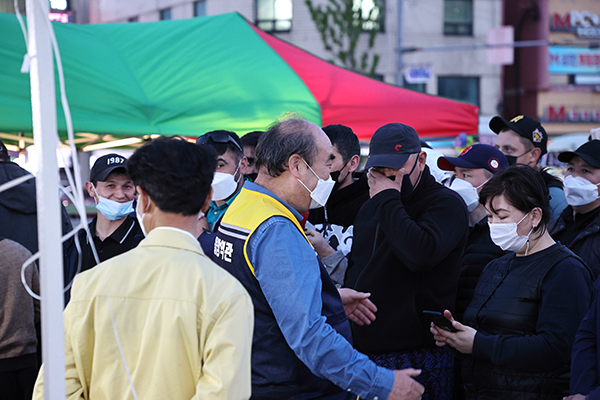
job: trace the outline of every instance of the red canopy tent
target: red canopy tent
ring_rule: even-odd
[[[297,74],[308,88],[321,108],[322,125],[343,124],[351,127],[361,140],[369,140],[377,128],[389,122],[400,122],[411,126],[416,129],[420,137],[453,137],[462,132],[469,134],[478,134],[478,107],[470,104],[430,95],[424,94],[381,82],[336,66],[284,41],[274,37],[251,25],[257,33]]]

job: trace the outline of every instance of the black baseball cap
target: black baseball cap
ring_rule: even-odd
[[[523,115],[518,115],[509,121],[499,116],[496,116],[492,118],[489,124],[490,129],[497,134],[506,128],[507,128],[513,131],[532,142],[534,146],[541,149],[541,153],[542,155],[547,153],[547,148],[548,136],[545,130],[542,126],[540,122],[530,117]]]
[[[493,173],[506,168],[509,166],[506,156],[496,147],[484,144],[475,144],[463,150],[458,157],[440,157],[437,161],[438,167],[443,170],[452,171],[457,167],[471,169],[485,169]]]
[[[417,153],[421,153],[421,143],[417,133],[412,127],[399,123],[389,123],[377,129],[370,141],[369,150],[369,157],[365,166],[366,169],[373,167],[384,167],[396,169],[403,167],[411,154]]]
[[[558,155],[559,161],[567,163],[571,161],[576,156],[581,158],[587,163],[591,166],[595,168],[600,168],[600,140],[591,140],[581,145],[578,149],[573,152],[563,152]]]
[[[90,181],[105,181],[109,174],[115,170],[120,168],[124,169],[123,173],[127,173],[125,169],[127,159],[119,154],[112,153],[100,157],[96,160],[91,170],[90,175]]]

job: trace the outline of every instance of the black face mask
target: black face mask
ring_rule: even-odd
[[[252,181],[250,182],[254,182],[256,180],[258,173],[252,173],[244,175],[249,178]]]
[[[409,195],[413,193],[414,187],[410,179],[410,177],[416,167],[418,163],[418,156],[411,170],[408,174],[404,175],[403,178],[401,188],[401,195],[404,197],[411,196]],[[417,177],[417,182],[419,181],[422,171],[421,173],[420,171],[418,179]]]
[[[517,164],[517,159],[522,156],[532,151],[535,147],[531,149],[518,156],[513,156],[505,155],[505,156],[507,159],[509,167]]]
[[[346,166],[349,161],[349,159],[342,167],[340,170],[330,172],[330,176],[335,182],[334,186],[333,191],[336,191],[346,179],[348,177],[349,173],[349,171],[346,175],[341,181],[341,183],[339,179],[341,172]]]

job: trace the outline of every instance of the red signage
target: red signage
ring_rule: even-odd
[[[600,108],[593,109],[582,107],[574,107],[568,108],[564,105],[551,105],[547,107],[547,111],[545,117],[541,120],[548,122],[600,122]]]
[[[572,11],[564,14],[554,13],[550,18],[550,31],[557,32],[570,32],[575,34],[579,37],[592,38],[600,38],[600,17],[596,14],[587,10],[581,11]]]

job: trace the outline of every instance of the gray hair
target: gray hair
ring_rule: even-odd
[[[256,155],[257,159],[256,163],[258,167],[265,166],[268,172],[271,177],[277,177],[288,168],[287,161],[292,155],[297,154],[300,156],[311,166],[318,152],[317,142],[313,134],[310,129],[311,125],[309,122],[299,119],[289,119],[274,125],[265,133],[261,137],[256,148]]]

